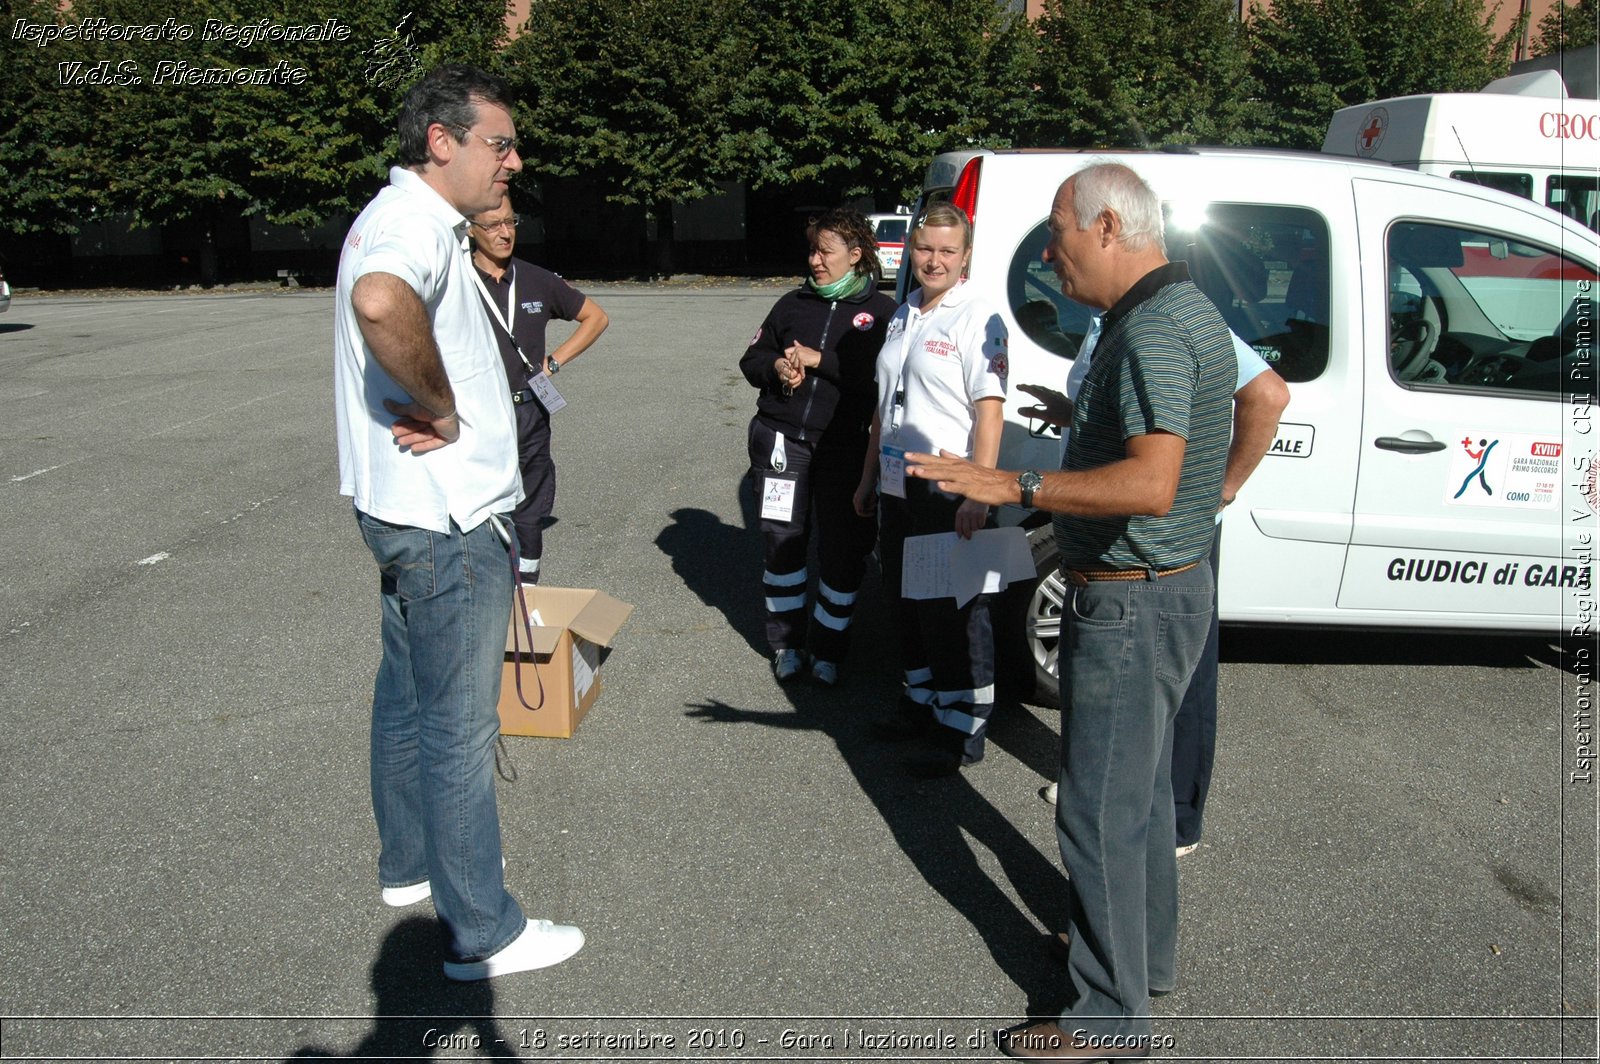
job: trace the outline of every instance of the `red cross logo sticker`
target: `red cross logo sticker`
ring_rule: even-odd
[[[1382,142],[1389,121],[1389,117],[1385,108],[1377,108],[1369,113],[1358,134],[1358,155],[1365,157],[1371,156]]]

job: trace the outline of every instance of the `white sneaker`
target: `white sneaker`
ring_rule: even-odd
[[[798,676],[804,665],[804,655],[800,650],[790,649],[776,651],[773,660],[773,668],[776,679],[780,681],[786,681]]]
[[[811,671],[813,680],[824,686],[831,687],[837,686],[839,679],[838,664],[818,659],[813,661]]]
[[[1176,847],[1176,857],[1181,858],[1189,855],[1195,852],[1199,847],[1201,843],[1197,842],[1192,844]]]
[[[431,898],[431,884],[429,880],[425,880],[420,883],[408,886],[382,888],[381,896],[384,904],[395,908],[406,907]]]
[[[1056,805],[1058,797],[1058,781],[1052,782],[1040,790],[1040,795],[1043,800],[1052,805]]]
[[[576,926],[558,925],[546,920],[529,920],[523,932],[507,946],[484,960],[473,962],[445,962],[442,967],[447,978],[458,981],[480,981],[502,975],[554,966],[576,954],[585,943],[584,935]]]
[[[425,880],[420,883],[408,886],[382,888],[381,894],[383,903],[391,907],[405,907],[418,903],[431,897],[431,881]],[[502,869],[506,868],[506,859],[502,856]]]

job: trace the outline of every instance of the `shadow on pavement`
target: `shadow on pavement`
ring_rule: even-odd
[[[687,716],[708,722],[822,732],[832,739],[857,782],[927,883],[978,931],[999,968],[1030,997],[1030,1014],[1057,1013],[1064,1003],[1065,979],[1044,948],[1043,930],[1065,926],[1067,899],[1064,876],[1053,855],[1046,856],[962,775],[930,781],[913,778],[903,764],[917,744],[888,744],[871,737],[869,723],[888,715],[900,693],[898,659],[887,604],[882,601],[875,558],[870,559],[852,629],[853,644],[840,687],[830,689],[799,681],[779,687],[790,709],[745,709],[714,699],[687,705]],[[679,508],[655,541],[690,591],[721,612],[755,652],[751,668],[764,668],[770,655],[765,636],[761,584],[762,549],[754,481],[744,475],[738,489],[743,528],[737,528],[704,509]],[[1054,729],[1036,719],[1002,689],[990,727],[990,758],[1003,750],[1038,773],[1042,780],[1053,778],[1060,745]],[[979,863],[978,849],[992,853],[1017,900]],[[1037,996],[1038,987],[1061,987],[1062,998]],[[965,772],[984,773],[982,763]]]
[[[890,633],[883,621],[872,573],[868,573],[846,685],[831,690],[801,682],[781,687],[790,709],[743,709],[718,700],[689,704],[686,715],[708,722],[821,732],[832,739],[855,779],[926,882],[978,931],[998,967],[1030,996],[1029,1013],[1058,1012],[1064,1001],[1036,996],[1039,987],[1066,986],[1059,969],[1044,950],[1042,930],[1064,926],[1067,900],[1063,872],[970,783],[968,774],[985,772],[982,764],[951,777],[926,782],[909,775],[903,763],[917,748],[915,743],[889,744],[873,738],[868,725],[887,713],[900,691]],[[1003,749],[1042,773],[1052,770],[1057,755],[1055,734],[1015,703],[1000,702],[990,726],[990,758]],[[1016,901],[979,861],[979,849],[993,854]],[[757,602],[760,591],[757,583],[724,577],[735,593]]]
[[[759,593],[762,558],[761,539],[753,512],[754,494],[747,476],[741,480],[740,496],[745,528],[725,524],[717,515],[699,508],[681,508],[671,513],[672,523],[661,530],[655,541],[659,549],[671,559],[673,570],[704,603],[722,612],[728,623],[762,658],[768,657],[762,605]]]
[[[505,1035],[494,1016],[494,995],[489,982],[457,983],[446,979],[439,965],[444,954],[443,929],[438,920],[416,916],[401,921],[386,935],[370,973],[376,1010],[371,1031],[347,1054],[315,1046],[302,1046],[287,1059],[397,1060],[427,1058],[437,1054],[443,1058],[461,1058],[463,1048],[488,1059],[519,1059],[516,1040]]]

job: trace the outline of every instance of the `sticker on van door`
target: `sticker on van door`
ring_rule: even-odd
[[[1413,613],[1422,624],[1426,613],[1517,615],[1545,620],[1574,615],[1582,598],[1591,594],[1589,567],[1568,558],[1397,549],[1386,546],[1353,544],[1337,600],[1340,609],[1370,609]]]
[[[1287,423],[1280,423],[1274,440],[1266,452],[1268,456],[1306,458],[1311,456],[1314,442],[1315,428],[1310,425]]]
[[[1560,490],[1562,443],[1560,438],[1522,435],[1502,436],[1480,430],[1462,431],[1450,448],[1451,463],[1444,485],[1444,502],[1456,505],[1543,509],[1555,509],[1558,504]]]

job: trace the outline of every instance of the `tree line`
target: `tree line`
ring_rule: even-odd
[[[1506,72],[1518,27],[1496,39],[1485,0],[1272,0],[1241,23],[1222,0],[1051,0],[1031,23],[997,0],[532,0],[530,16],[514,35],[506,32],[504,0],[381,0],[357,6],[331,0],[166,0],[12,0],[0,44],[10,122],[0,129],[0,233],[71,232],[86,220],[120,214],[144,226],[242,215],[300,227],[359,208],[382,181],[394,151],[393,116],[409,82],[439,61],[474,61],[508,78],[515,91],[525,173],[590,182],[613,204],[640,206],[659,222],[729,179],[823,203],[878,196],[886,203],[908,200],[928,159],[938,152],[976,146],[1148,146],[1201,143],[1316,148],[1333,110],[1369,99],[1420,92],[1473,91]],[[1594,43],[1597,0],[1570,0],[1537,27],[1535,52]],[[101,32],[50,37],[28,27],[88,24]],[[307,39],[308,28],[332,23],[335,33]]]

